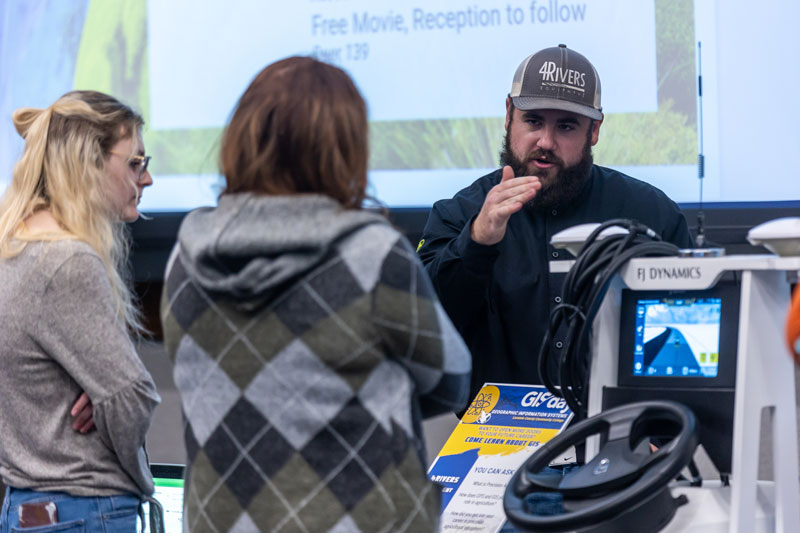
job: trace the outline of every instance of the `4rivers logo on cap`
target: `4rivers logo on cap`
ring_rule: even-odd
[[[513,79],[511,90],[508,95],[516,109],[524,111],[543,109],[561,110],[579,114],[594,120],[603,120],[601,102],[601,90],[599,77],[593,65],[581,54],[561,44],[559,46],[543,49],[527,57],[518,67]]]
[[[553,61],[544,61],[538,72],[542,75],[542,82],[551,82],[559,85],[563,87],[583,92],[585,84],[585,73],[572,69],[565,69],[559,66]]]

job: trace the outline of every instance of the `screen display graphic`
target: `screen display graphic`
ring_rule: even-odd
[[[636,305],[635,337],[632,372],[634,376],[661,377],[684,377],[715,378],[718,374],[722,298],[666,298],[638,299]]]
[[[184,480],[176,478],[164,478],[154,477],[155,492],[153,496],[162,506],[164,513],[164,524],[166,533],[180,533],[183,529],[183,510],[184,488]],[[145,505],[145,524],[149,524],[149,505]]]

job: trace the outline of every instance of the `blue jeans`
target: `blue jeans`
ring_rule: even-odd
[[[0,516],[0,532],[5,533],[19,532],[45,533],[136,533],[138,519],[139,498],[131,494],[100,497],[79,497],[60,492],[42,492],[25,489],[7,488]],[[50,502],[56,503],[59,524],[30,528],[19,528],[18,508],[21,503]]]

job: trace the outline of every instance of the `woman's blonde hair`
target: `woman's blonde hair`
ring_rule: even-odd
[[[96,91],[74,91],[66,94],[46,109],[22,108],[15,111],[12,116],[15,127],[25,141],[24,152],[14,169],[11,183],[0,201],[0,257],[9,258],[19,254],[29,241],[77,239],[88,243],[102,259],[115,297],[118,317],[134,331],[141,332],[141,324],[132,293],[123,278],[127,268],[129,240],[126,228],[109,202],[110,182],[107,171],[107,163],[111,148],[122,139],[133,138],[136,145],[143,121],[141,116],[111,96]],[[48,209],[63,231],[31,234],[23,221],[41,209]]]

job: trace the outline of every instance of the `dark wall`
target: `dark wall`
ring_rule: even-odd
[[[142,303],[146,323],[157,339],[161,334],[158,311],[165,267],[170,253],[174,245],[179,227],[186,213],[152,213],[152,220],[139,220],[131,226],[133,241],[132,263],[136,290]],[[714,204],[705,206],[701,212],[697,204],[681,205],[693,236],[697,234],[698,214],[702,213],[704,232],[708,245],[724,247],[729,254],[766,253],[763,248],[751,246],[745,239],[749,229],[763,222],[781,217],[800,215],[800,201],[764,204]],[[419,241],[430,209],[394,209],[389,211],[389,220],[415,245]]]

